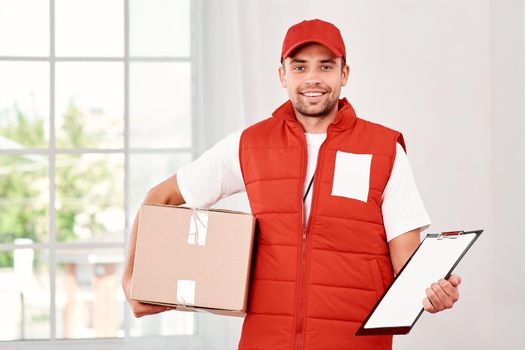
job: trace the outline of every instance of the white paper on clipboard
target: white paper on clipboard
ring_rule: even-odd
[[[435,234],[427,235],[416,251],[405,265],[390,287],[385,293],[359,330],[356,335],[378,334],[400,334],[407,333],[414,324],[423,310],[422,301],[426,296],[426,289],[433,283],[448,276],[483,230],[466,232],[460,231],[452,237]],[[404,332],[395,332],[400,328],[405,328]]]

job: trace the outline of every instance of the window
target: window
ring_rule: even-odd
[[[173,341],[196,343],[188,338],[196,333],[194,313],[172,312],[137,320],[129,312],[120,284],[128,234],[138,208],[147,190],[153,185],[174,174],[179,166],[190,161],[195,153],[196,98],[195,3],[189,0],[0,0],[0,309],[0,341],[42,340],[50,344],[63,339],[84,339],[113,338],[133,341],[134,337],[163,335],[175,337]]]

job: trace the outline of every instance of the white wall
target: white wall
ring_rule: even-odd
[[[495,1],[491,2],[491,71],[491,113],[492,145],[493,155],[491,165],[493,200],[493,212],[494,226],[492,232],[494,237],[492,250],[495,261],[495,272],[491,283],[494,293],[493,305],[494,348],[507,349],[522,349],[525,342],[525,263],[523,249],[525,240],[524,217],[525,206],[520,202],[525,196],[525,101],[525,50],[525,23],[524,19],[525,9],[523,1]]]
[[[463,278],[460,301],[453,310],[436,315],[424,314],[409,336],[395,337],[396,348],[407,349],[517,349],[525,342],[525,264],[521,252],[525,234],[521,220],[523,207],[517,200],[525,195],[525,128],[524,11],[523,0],[444,0],[436,1],[400,0],[350,1],[346,0],[300,1],[203,0],[203,103],[202,116],[206,126],[204,148],[209,147],[226,134],[268,116],[286,97],[277,80],[281,43],[287,28],[302,19],[321,18],[333,22],[340,28],[346,43],[351,72],[349,84],[343,91],[361,117],[390,126],[404,132],[410,159],[419,189],[433,221],[431,232],[460,228],[486,230],[456,270]],[[203,315],[203,330],[212,349],[235,348],[240,330],[240,320]],[[236,208],[247,208],[244,195],[219,204]]]

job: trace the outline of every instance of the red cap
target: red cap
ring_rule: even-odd
[[[337,57],[342,57],[346,62],[346,52],[344,43],[338,28],[332,24],[318,19],[306,20],[292,26],[288,30],[284,40],[282,48],[281,59],[287,58],[293,50],[304,44],[313,42],[318,43],[328,48]]]

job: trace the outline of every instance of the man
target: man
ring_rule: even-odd
[[[398,132],[356,117],[354,110],[346,99],[339,99],[341,87],[346,85],[349,74],[344,43],[338,29],[332,24],[317,19],[299,23],[289,28],[283,43],[279,76],[282,86],[287,89],[289,100],[277,109],[270,118],[255,124],[243,131],[231,134],[195,161],[181,168],[178,173],[150,190],[143,203],[186,204],[196,207],[208,207],[224,197],[242,191],[247,192],[252,211],[258,222],[256,255],[251,285],[249,310],[243,326],[239,349],[392,349],[392,336],[375,336],[357,337],[353,335],[368,313],[420,242],[420,229],[428,227],[430,221],[417,191],[405,153],[402,135]],[[441,280],[429,286],[422,304],[427,311],[433,313],[449,308],[458,300],[459,277],[453,275],[448,281]],[[136,317],[167,311],[171,308],[143,304],[129,299],[129,289],[135,249],[137,224],[136,219],[132,229],[130,251],[123,279],[123,288]]]

